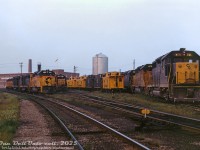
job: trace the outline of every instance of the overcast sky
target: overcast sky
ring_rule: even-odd
[[[20,72],[20,67],[19,62],[23,62],[23,72],[27,72],[28,59],[33,59],[33,70],[35,72],[37,63],[41,61],[42,69],[53,69],[57,68],[64,69],[68,72],[72,72],[74,65],[78,67],[78,72],[82,74],[92,74],[92,57],[96,54],[101,52],[109,57],[109,71],[125,71],[133,68],[133,59],[136,59],[136,67],[140,65],[153,62],[158,57],[172,50],[178,49],[182,47],[195,51],[200,54],[200,0],[0,0],[0,73],[7,73]]]

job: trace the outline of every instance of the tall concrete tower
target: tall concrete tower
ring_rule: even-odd
[[[101,53],[97,54],[93,57],[93,75],[102,74],[108,72],[108,57],[105,55]]]

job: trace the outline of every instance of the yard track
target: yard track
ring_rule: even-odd
[[[133,149],[144,150],[149,150],[149,148],[140,143],[133,139],[116,130],[109,126],[101,122],[96,119],[92,118],[92,117],[77,110],[66,105],[65,103],[59,102],[58,101],[46,98],[43,96],[34,96],[34,97],[39,99],[39,101],[43,100],[47,101],[51,103],[55,106],[56,104],[58,107],[62,107],[66,109],[66,110],[74,113],[80,117],[85,119],[92,123],[94,125],[103,129],[103,131],[100,131],[107,134],[111,134],[110,135],[112,139],[113,135],[114,135],[118,138],[129,143]],[[91,128],[88,125],[86,126],[89,128]],[[78,118],[75,119],[78,120]],[[41,103],[40,101],[39,103]]]
[[[106,99],[101,97],[94,96],[90,96],[86,94],[77,91],[75,92],[71,92],[77,94],[81,97],[88,101],[91,101],[105,106],[110,107],[117,110],[124,112],[129,113],[136,116],[136,117],[140,117],[140,118],[144,116],[141,112],[142,109],[146,109],[150,110],[150,114],[147,115],[146,118],[153,121],[156,121],[164,123],[177,125],[183,127],[198,131],[200,131],[200,120],[198,119],[182,116],[164,112],[136,105],[128,104],[129,103],[118,102],[111,100]]]
[[[87,135],[93,136],[92,140],[93,139],[97,138],[96,143],[98,140],[99,134],[101,134],[101,137],[105,135],[108,137],[104,139],[118,139],[110,142],[112,145],[124,147],[123,146],[133,149],[140,150],[147,150],[151,149],[147,147],[133,139],[116,130],[109,126],[81,112],[66,105],[65,103],[59,102],[55,99],[54,100],[44,96],[45,95],[33,95],[16,92],[11,92],[11,93],[24,96],[28,99],[30,99],[34,101],[46,109],[55,119],[62,127],[66,132],[75,142],[75,147],[78,149],[83,149],[86,147],[87,150],[87,143],[83,142],[84,137],[82,136]],[[72,121],[66,118],[66,116],[71,116],[72,116],[72,114],[76,115],[70,119],[75,118],[75,121]],[[74,128],[80,128],[80,124],[83,131],[83,132],[79,130],[79,131],[74,130]],[[68,128],[69,124],[76,126],[72,129]],[[74,125],[73,122],[77,122],[79,122]],[[90,131],[91,128],[94,131]],[[69,114],[71,115],[66,115],[64,114]],[[83,123],[87,123],[85,124],[83,126]],[[95,136],[98,134],[98,137]],[[101,143],[103,143],[102,140]],[[77,137],[79,138],[74,138]]]

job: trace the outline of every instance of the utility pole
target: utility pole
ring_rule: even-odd
[[[20,64],[21,72],[21,76],[22,74],[22,72],[23,62],[18,63]]]
[[[74,73],[76,73],[78,67],[74,66]]]
[[[135,70],[135,58],[133,61],[133,70]]]

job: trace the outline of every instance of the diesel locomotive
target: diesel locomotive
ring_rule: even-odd
[[[151,64],[147,64],[139,67],[131,74],[125,74],[125,79],[129,79],[130,88],[132,92],[141,92],[153,96],[157,96],[165,98],[166,100],[181,101],[200,101],[200,93],[199,70],[199,63],[200,57],[196,52],[187,50],[184,47],[179,50],[175,50],[168,53],[159,57]],[[127,78],[128,75],[133,77]]]
[[[151,95],[155,95],[164,97],[166,100],[171,99],[175,101],[180,101],[178,100],[185,101],[191,101],[200,100],[200,94],[199,73],[199,61],[200,57],[199,56],[196,52],[187,50],[185,48],[181,48],[179,51],[175,50],[168,53],[156,59],[152,64],[152,85],[149,85],[149,91]]]
[[[38,93],[54,93],[56,89],[55,73],[53,71],[47,70],[42,70],[34,73],[25,74],[25,75],[16,76],[12,78],[7,80],[6,84],[6,88],[9,89],[10,89],[23,92]]]
[[[66,91],[67,89],[67,79],[65,75],[61,74],[57,75],[55,77],[56,88],[56,91]]]
[[[39,93],[37,92],[42,93],[54,93],[56,88],[55,75],[56,74],[52,71],[48,70],[42,70],[33,74],[30,74],[30,91],[32,92]]]
[[[200,69],[199,63],[200,57],[195,51],[186,50],[185,48],[180,48],[180,50],[173,50],[166,54],[161,56],[154,60],[152,64],[146,64],[138,67],[134,70],[130,70],[123,73],[119,72],[108,72],[104,74],[92,75],[77,77],[72,77],[68,79],[62,75],[57,75],[52,71],[48,70],[44,70],[22,76],[17,76],[11,79],[7,79],[6,88],[11,89],[22,91],[36,92],[45,93],[52,93],[59,90],[67,88],[87,89],[92,90],[117,91],[125,89],[134,93],[144,93],[148,95],[155,96],[163,97],[167,100],[180,101],[200,101],[200,83],[199,79],[200,75],[199,73]]]

